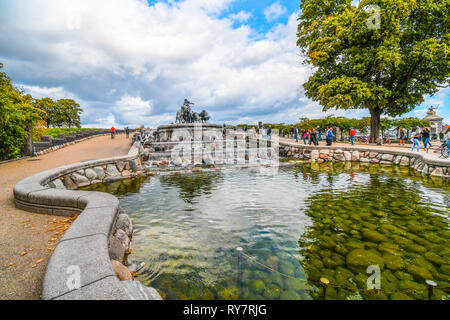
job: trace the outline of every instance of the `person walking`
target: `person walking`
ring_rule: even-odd
[[[314,134],[315,138],[315,145],[318,146],[319,144],[319,134],[318,130],[315,130]]]
[[[321,133],[322,135],[322,129],[319,125],[319,127],[317,127],[318,135],[318,141],[321,142],[322,140]]]
[[[115,137],[115,130],[116,132],[114,125],[110,130],[111,135],[111,139],[114,139]]]
[[[406,138],[405,133],[403,129],[404,128],[400,128],[400,145],[405,145],[406,142]]]
[[[332,146],[333,138],[334,136],[332,128],[330,128],[332,127],[328,128],[327,133],[327,146]]]
[[[353,127],[351,128],[350,129],[350,140],[353,147],[354,145],[354,140],[356,133],[356,132]]]
[[[444,140],[447,147],[447,156],[450,156],[450,128],[448,128],[445,133],[443,139]]]
[[[128,127],[125,128],[126,138],[129,139],[129,137],[130,131]]]
[[[294,137],[295,133],[294,132],[294,128],[292,125],[290,128],[290,136],[291,138]]]
[[[417,147],[417,152],[420,152],[420,145],[419,141],[420,135],[419,130],[416,128],[414,128],[412,133],[411,134],[411,141],[413,142],[413,146],[411,151],[414,151],[415,147]]]
[[[299,138],[298,140],[298,132],[299,134],[298,129],[296,126],[294,131],[295,133],[294,132],[295,136],[295,139],[298,144],[298,142]]]
[[[429,129],[429,128],[425,127],[422,133],[422,139],[424,144],[424,148],[428,150],[428,149],[432,147],[432,144],[430,142],[431,137],[431,133]]]
[[[307,134],[308,140],[308,145],[311,145],[311,141],[312,131],[311,129],[308,129],[308,136]]]
[[[267,130],[267,135],[270,140],[272,137],[272,129],[270,126]]]

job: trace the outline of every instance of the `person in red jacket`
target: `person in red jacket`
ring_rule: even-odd
[[[115,130],[114,125],[110,130],[111,134],[111,138],[114,139],[115,135]]]
[[[355,132],[354,128],[350,128],[350,136],[351,144],[354,145],[354,139],[356,134],[356,130]]]

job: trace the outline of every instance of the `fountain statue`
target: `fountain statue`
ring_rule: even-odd
[[[183,124],[197,123],[199,122],[206,123],[210,120],[210,116],[206,110],[204,110],[200,113],[195,113],[197,112],[192,111],[191,106],[196,105],[187,99],[185,99],[183,104],[180,109],[177,113],[176,118],[176,122],[174,123]]]

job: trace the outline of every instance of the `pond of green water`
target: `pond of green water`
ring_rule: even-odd
[[[450,183],[441,179],[425,178],[403,167],[338,163],[334,164],[305,164],[280,168],[277,175],[267,175],[256,169],[242,169],[233,171],[196,174],[182,174],[130,180],[91,187],[90,190],[109,192],[119,197],[122,208],[129,214],[135,227],[130,258],[137,263],[145,262],[145,267],[138,272],[138,280],[157,289],[165,299],[284,299],[324,299],[324,293],[319,278],[327,278],[330,283],[326,290],[326,299],[428,299],[428,291],[425,280],[434,280],[439,286],[433,290],[433,299],[448,299],[450,291],[450,242],[449,221]],[[368,290],[367,281],[372,274],[366,271],[371,264],[380,267],[381,290]]]

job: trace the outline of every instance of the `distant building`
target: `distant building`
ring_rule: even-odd
[[[437,115],[436,114],[436,108],[432,107],[430,107],[427,112],[427,115],[423,120],[430,122],[430,130],[432,138],[435,139],[439,137],[440,132],[442,132],[443,128],[443,118]]]

